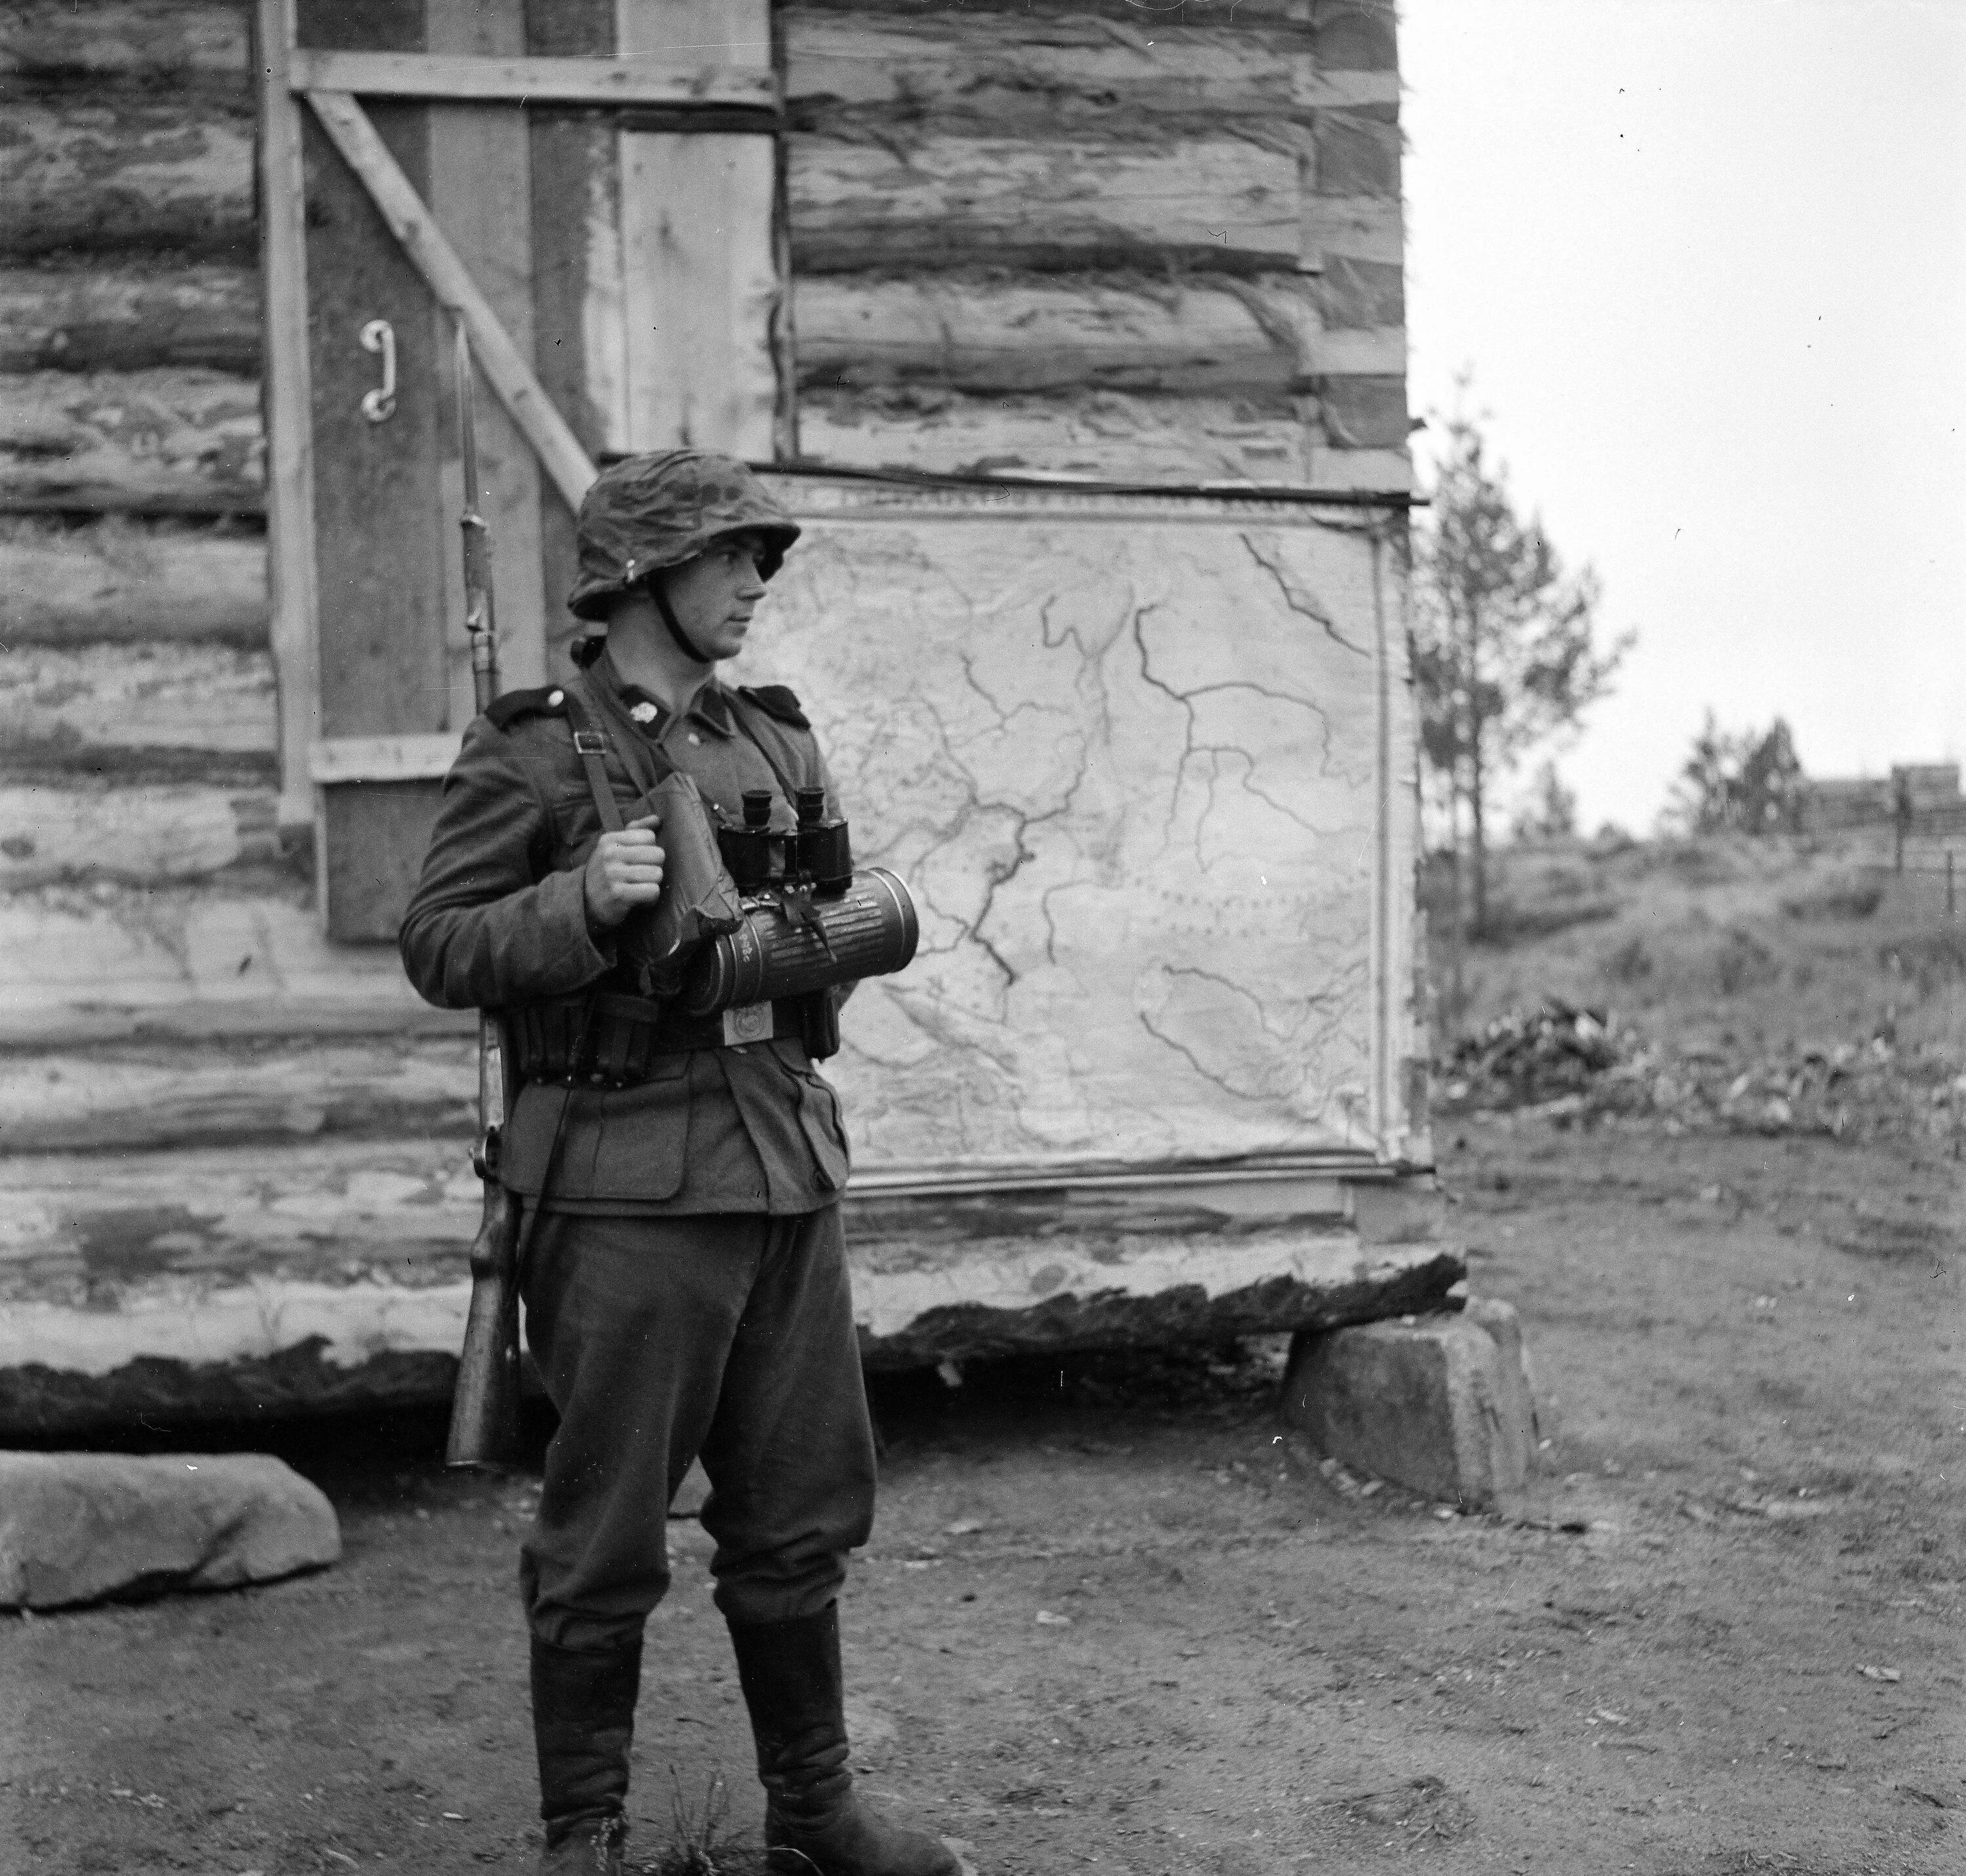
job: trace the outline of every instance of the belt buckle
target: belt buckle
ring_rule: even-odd
[[[769,1001],[725,1009],[720,1017],[724,1046],[728,1046],[772,1040],[773,1030],[773,1005]]]

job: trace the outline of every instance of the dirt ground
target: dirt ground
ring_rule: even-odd
[[[973,1370],[957,1391],[924,1376],[877,1388],[887,1444],[881,1520],[844,1604],[858,1759],[871,1792],[914,1806],[985,1873],[1365,1871],[1412,1862],[1445,1871],[1938,1872],[1966,1871],[1966,1670],[1960,1631],[1966,1497],[1959,1165],[1916,1147],[1613,1128],[1582,1134],[1496,1118],[1448,1123],[1440,1145],[1477,1290],[1519,1304],[1551,1423],[1545,1473],[1525,1517],[1465,1517],[1319,1470],[1276,1422],[1277,1349]],[[345,1560],[326,1573],[251,1591],[0,1622],[0,1870],[72,1873],[526,1870],[537,1841],[513,1558],[530,1483],[445,1475],[436,1417],[296,1428],[279,1448],[330,1491],[344,1522]],[[637,1745],[637,1856],[662,1853],[678,1799],[700,1814],[713,1773],[729,1781],[731,1831],[754,1841],[758,1803],[740,1707],[695,1522],[676,1520],[677,1588],[654,1623]]]

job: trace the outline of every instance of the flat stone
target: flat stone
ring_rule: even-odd
[[[1471,1304],[1467,1313],[1432,1314],[1300,1335],[1294,1339],[1284,1394],[1284,1417],[1324,1455],[1416,1491],[1472,1509],[1491,1509],[1523,1489],[1535,1449],[1533,1406],[1522,1360],[1520,1326],[1507,1304]]]
[[[212,1591],[272,1580],[335,1562],[341,1554],[338,1523],[333,1507],[320,1490],[273,1456],[255,1454],[130,1455],[92,1453],[0,1452],[0,1607],[41,1609],[186,1591]]]

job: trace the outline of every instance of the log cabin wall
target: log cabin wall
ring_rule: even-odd
[[[186,1211],[178,1186],[253,1175],[345,1193],[363,1178],[359,1142],[468,1136],[472,1085],[469,1022],[417,1004],[387,947],[330,947],[317,930],[309,829],[281,824],[276,677],[268,643],[251,8],[234,0],[13,0],[0,33],[0,943],[8,962],[0,1004],[0,1166],[21,1223],[0,1252],[0,1300],[110,1296],[121,1283],[249,1272],[263,1252]],[[1391,0],[1197,0],[1175,14],[1103,0],[1039,14],[1014,5],[788,0],[773,14],[785,100],[782,248],[791,284],[780,453],[866,467],[1054,472],[1164,485],[1249,479],[1366,492],[1407,489],[1397,74]],[[528,15],[531,50],[557,50],[556,24],[584,11],[539,3]],[[454,1281],[462,1249],[446,1239],[408,1281]]]

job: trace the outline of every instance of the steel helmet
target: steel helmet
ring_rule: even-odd
[[[691,448],[629,456],[602,469],[582,501],[577,521],[578,572],[567,602],[575,616],[591,621],[605,620],[613,600],[645,582],[651,574],[694,559],[719,539],[740,532],[756,532],[765,543],[759,569],[766,579],[775,575],[801,529],[746,466],[727,455]]]

